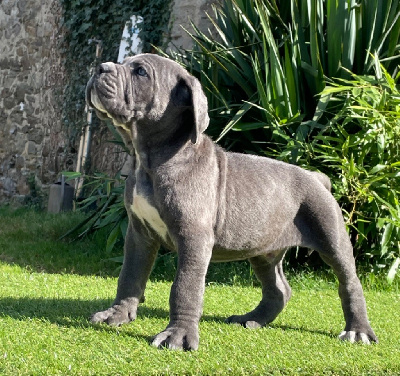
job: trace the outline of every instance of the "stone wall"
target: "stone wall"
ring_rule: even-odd
[[[58,82],[62,81],[62,72],[59,56],[55,48],[60,10],[57,1],[49,0],[3,0],[0,4],[0,202],[23,198],[36,188],[40,190],[43,186],[54,180],[59,170],[73,161],[68,155],[68,145],[62,129],[58,108],[54,96]]]

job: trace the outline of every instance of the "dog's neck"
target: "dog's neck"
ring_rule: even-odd
[[[148,173],[171,160],[179,160],[186,161],[192,157],[204,136],[200,135],[200,141],[195,146],[191,141],[192,120],[186,113],[180,113],[172,118],[170,117],[168,122],[164,122],[165,126],[161,131],[160,129],[156,132],[152,130],[157,128],[149,121],[132,120],[128,125],[130,129],[130,134],[132,143],[136,156],[140,162],[140,164]]]
[[[180,145],[180,147],[171,148],[158,144],[146,144],[138,142],[138,146],[134,148],[136,157],[139,162],[141,167],[151,176],[156,171],[165,167],[171,164],[190,163],[191,159],[195,158],[198,151],[205,136],[201,134],[199,142],[195,145],[189,140],[186,141]]]

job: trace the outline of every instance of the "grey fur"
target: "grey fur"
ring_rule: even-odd
[[[207,101],[199,82],[176,63],[165,58],[149,54],[128,58],[121,66],[110,63],[101,64],[87,85],[87,101],[101,117],[109,116],[136,157],[132,171],[126,182],[125,201],[129,217],[129,226],[125,244],[124,262],[118,283],[117,295],[111,309],[93,314],[91,321],[118,325],[135,320],[138,303],[143,299],[145,287],[160,244],[178,253],[178,266],[170,297],[170,321],[166,329],[154,337],[152,344],[156,346],[190,350],[197,349],[199,341],[198,324],[201,316],[206,273],[210,261],[249,260],[262,285],[262,300],[254,310],[242,316],[231,316],[226,321],[250,327],[263,326],[275,319],[289,300],[291,291],[282,269],[282,259],[287,247],[300,246],[316,250],[333,269],[339,280],[339,291],[346,324],[339,338],[351,341],[377,342],[377,338],[369,324],[362,288],[356,273],[352,248],[339,206],[331,194],[329,179],[324,175],[268,158],[226,152],[203,133],[208,125]]]

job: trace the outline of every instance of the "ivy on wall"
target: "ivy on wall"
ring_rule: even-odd
[[[101,40],[103,48],[101,61],[116,61],[123,29],[126,23],[133,14],[142,16],[143,20],[138,26],[143,52],[152,52],[152,45],[163,48],[168,39],[169,31],[168,27],[170,15],[171,0],[60,0],[63,8],[62,35],[63,35],[61,48],[65,61],[64,65],[65,75],[64,91],[61,100],[64,125],[68,128],[72,143],[78,137],[85,122],[84,112],[85,102],[85,89],[89,76],[90,67],[100,62],[95,61],[95,53],[96,49],[94,44],[89,44],[90,39]]]
[[[152,46],[165,47],[165,45],[169,40],[169,27],[171,0],[152,0],[143,2],[147,3],[144,5],[139,13],[143,18],[143,22],[137,24],[140,30],[138,35],[142,42],[142,48],[143,52],[152,52]]]

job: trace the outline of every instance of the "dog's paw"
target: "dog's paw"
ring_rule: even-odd
[[[349,341],[350,343],[361,342],[365,344],[371,344],[371,342],[373,342],[378,343],[378,339],[374,333],[367,334],[367,333],[352,331],[344,331],[337,337],[341,340],[345,341]]]
[[[247,315],[235,315],[228,317],[225,321],[226,323],[231,324],[238,324],[246,328],[253,329],[257,329],[262,327],[265,326],[265,321],[255,317],[250,317],[249,314],[245,314]]]
[[[175,350],[186,350],[184,351],[197,350],[199,343],[199,338],[198,331],[197,327],[192,327],[168,326],[165,330],[157,335],[153,338],[152,345],[158,348],[167,348]]]
[[[121,304],[117,304],[106,310],[95,313],[89,318],[92,323],[106,323],[112,326],[119,326],[123,324],[128,323],[135,320],[136,316],[137,304]]]

